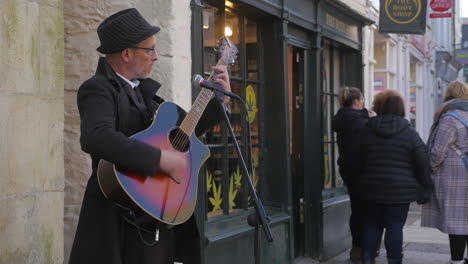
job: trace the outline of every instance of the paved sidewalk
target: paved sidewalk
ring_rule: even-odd
[[[450,255],[448,240],[448,236],[436,229],[420,227],[420,206],[412,203],[406,224],[404,228],[404,243],[403,247],[404,253],[404,258],[403,263],[408,264],[445,264],[449,263]],[[349,253],[349,249],[339,255],[325,262],[319,262],[315,260],[305,258],[297,259],[294,264],[316,264],[320,263],[327,264],[347,264],[351,263],[348,259]],[[387,264],[385,247],[382,245],[380,255],[376,260],[376,264]]]

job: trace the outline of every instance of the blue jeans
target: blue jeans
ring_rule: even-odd
[[[363,261],[370,261],[374,260],[377,247],[383,232],[385,228],[385,236],[384,241],[388,259],[395,263],[401,263],[403,256],[402,252],[403,238],[403,227],[406,221],[410,204],[384,204],[368,203],[367,208],[366,219],[363,236]]]

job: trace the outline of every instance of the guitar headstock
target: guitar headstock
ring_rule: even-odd
[[[219,41],[219,48],[218,48],[221,58],[219,59],[223,61],[228,65],[232,64],[234,63],[237,56],[238,50],[236,46],[227,36],[223,36]]]

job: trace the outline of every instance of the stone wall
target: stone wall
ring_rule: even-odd
[[[64,113],[63,94],[64,81],[63,70],[63,9],[61,0],[0,0],[0,7],[0,173],[0,263],[63,263],[63,213],[64,199],[63,126]]]
[[[187,110],[191,103],[191,90],[190,86],[191,68],[190,32],[191,18],[190,1],[184,0],[133,0],[129,1],[120,0],[77,1],[71,0],[64,0],[65,35],[65,166],[65,213],[64,217],[65,225],[64,231],[65,249],[65,259],[67,264],[72,244],[81,206],[84,190],[91,171],[90,158],[82,152],[79,144],[80,128],[79,116],[76,104],[76,95],[80,84],[94,74],[99,54],[95,49],[100,45],[96,30],[99,23],[109,15],[125,8],[136,7],[150,23],[161,27],[161,31],[156,35],[159,59],[155,64],[152,77],[163,84],[158,94],[167,100],[175,102]]]

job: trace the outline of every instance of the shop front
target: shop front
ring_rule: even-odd
[[[316,91],[316,96],[320,98],[322,133],[316,136],[322,136],[323,161],[322,184],[321,194],[322,210],[320,215],[322,223],[320,229],[322,233],[321,245],[319,258],[327,259],[349,248],[352,244],[348,222],[350,211],[348,195],[337,166],[338,152],[335,134],[332,129],[331,120],[339,108],[337,95],[340,88],[348,86],[363,89],[363,60],[362,55],[363,45],[362,35],[363,27],[374,22],[353,10],[341,2],[337,1],[321,1],[318,6],[318,25],[321,29],[321,59],[318,65],[321,75],[320,91]]]
[[[233,139],[223,123],[207,132],[203,139],[212,153],[200,173],[199,198],[196,212],[201,240],[202,263],[293,263],[294,258],[303,256],[326,259],[351,246],[348,224],[349,208],[348,196],[336,168],[337,148],[330,121],[338,108],[336,96],[340,86],[354,86],[362,88],[363,77],[362,64],[362,27],[372,21],[354,12],[350,12],[338,1],[271,0],[251,1],[192,0],[192,72],[208,78],[211,73],[211,66],[222,63],[218,41],[225,35],[233,42],[239,51],[235,63],[230,66],[231,87],[233,92],[241,96],[246,103],[246,107],[239,101],[231,100],[231,123],[249,169],[251,180],[269,216],[273,242],[267,242],[262,229],[258,229],[260,240],[256,243],[255,229],[248,224],[247,219],[254,210],[248,182],[240,167],[239,158],[233,147]],[[194,100],[200,89],[193,87]]]

